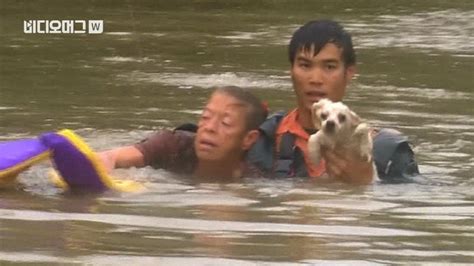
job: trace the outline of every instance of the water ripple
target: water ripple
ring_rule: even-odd
[[[268,76],[250,73],[240,73],[226,72],[218,74],[177,73],[150,73],[138,72],[136,71],[129,75],[120,75],[119,78],[134,81],[153,83],[157,83],[165,85],[176,86],[185,89],[189,89],[194,87],[207,88],[218,86],[233,85],[242,87],[263,88],[289,89],[291,86],[288,77],[270,75]]]
[[[399,206],[399,204],[390,203],[386,202],[378,202],[373,200],[369,200],[365,201],[361,200],[353,201],[355,200],[313,200],[309,201],[305,200],[306,201],[294,201],[282,203],[285,204],[297,206],[327,208],[331,208],[352,210],[365,211],[377,211],[385,209],[393,208]]]
[[[474,50],[474,11],[470,10],[459,10],[452,9],[448,10],[431,12],[423,12],[406,15],[382,15],[375,18],[375,21],[365,23],[359,21],[346,24],[346,28],[356,36],[355,41],[358,47],[365,48],[396,47],[404,48],[407,47],[425,50],[438,50],[459,53],[472,54]]]
[[[384,86],[377,86],[365,84],[358,84],[358,92],[364,94],[362,95],[368,94],[372,95],[376,94],[380,94],[384,98],[390,97],[391,98],[398,98],[404,95],[408,96],[412,100],[408,102],[416,102],[415,98],[421,98],[425,100],[443,99],[457,100],[464,99],[468,99],[472,97],[472,93],[463,92],[448,90],[441,88],[431,88],[409,87],[402,87],[386,85]],[[401,99],[396,99],[397,102]]]
[[[12,220],[37,221],[81,221],[96,222],[105,224],[135,226],[180,230],[202,231],[214,233],[226,231],[243,232],[278,233],[296,233],[316,235],[369,236],[424,236],[431,235],[431,233],[425,232],[396,229],[357,226],[319,225],[298,224],[276,223],[260,223],[229,221],[175,218],[156,217],[135,215],[109,214],[58,213],[26,210],[20,210],[0,209],[0,218]]]

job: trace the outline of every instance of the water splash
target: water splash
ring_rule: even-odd
[[[424,50],[437,50],[463,54],[472,55],[474,48],[474,11],[470,10],[461,11],[453,9],[430,12],[423,12],[406,15],[382,15],[369,22],[358,21],[348,22],[346,25],[347,30],[354,34],[356,45],[360,48],[379,48],[383,47],[414,48]]]
[[[135,82],[140,82],[157,83],[170,86],[175,86],[184,89],[189,89],[194,87],[207,88],[218,86],[233,85],[243,87],[278,89],[288,89],[292,87],[287,76],[265,75],[241,72],[237,73],[231,72],[227,72],[216,74],[181,73],[146,73],[137,71],[127,75],[121,75],[120,78]]]

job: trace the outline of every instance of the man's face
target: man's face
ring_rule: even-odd
[[[246,109],[240,102],[233,97],[224,93],[216,92],[211,97],[204,109],[198,124],[198,129],[194,145],[198,159],[204,161],[226,161],[230,159],[240,158],[242,153],[245,148],[243,142],[247,132],[245,123],[246,119]]]
[[[323,98],[327,98],[333,101],[341,101],[345,93],[346,87],[352,78],[354,73],[354,66],[345,67],[342,57],[342,49],[331,43],[327,43],[315,57],[312,49],[306,51],[302,49],[296,53],[295,59],[291,69],[291,74],[293,85],[297,98],[297,102],[299,110],[305,110],[310,111],[313,104]]]

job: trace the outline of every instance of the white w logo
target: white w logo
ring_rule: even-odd
[[[89,20],[88,23],[88,33],[91,34],[98,34],[103,33],[103,20]]]

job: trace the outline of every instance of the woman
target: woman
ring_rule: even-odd
[[[197,177],[214,178],[235,178],[255,176],[262,176],[258,169],[245,162],[245,155],[258,138],[259,134],[258,127],[266,119],[267,111],[259,99],[244,89],[233,86],[215,88],[204,109],[198,123],[196,132],[180,129],[159,131],[150,137],[135,145],[123,147],[100,153],[100,155],[106,165],[109,169],[118,168],[151,166],[182,174],[190,174]]]

